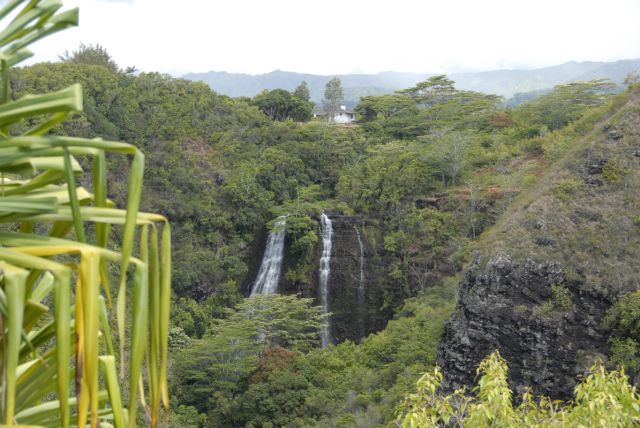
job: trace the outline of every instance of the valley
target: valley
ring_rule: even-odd
[[[626,232],[600,231],[602,235],[632,237],[638,233],[631,220],[612,217],[613,212],[634,212],[633,176],[619,171],[633,171],[635,134],[627,129],[634,120],[607,125],[612,120],[632,113],[636,97],[629,92],[611,96],[612,83],[603,80],[563,85],[548,94],[517,107],[504,109],[496,96],[457,90],[452,80],[440,75],[395,94],[363,98],[357,110],[361,116],[357,126],[341,127],[322,121],[272,120],[248,99],[219,96],[205,85],[152,73],[133,75],[109,69],[100,64],[70,61],[19,68],[11,79],[17,95],[38,89],[55,90],[75,78],[86,84],[85,112],[60,126],[71,135],[91,137],[99,134],[136,143],[148,154],[143,209],[165,212],[174,227],[174,291],[171,322],[173,417],[181,425],[192,419],[206,421],[206,426],[232,426],[263,423],[378,426],[394,420],[396,407],[422,373],[440,363],[450,387],[472,383],[477,363],[496,347],[514,367],[513,387],[532,386],[540,393],[566,399],[574,375],[594,361],[588,355],[608,356],[607,333],[596,323],[617,298],[608,292],[606,300],[580,288],[577,278],[601,278],[605,271],[559,263],[562,257],[547,253],[595,255],[583,246],[595,238],[563,235],[567,220],[579,225],[608,217],[610,224],[629,224]],[[562,358],[549,334],[564,338],[565,331],[586,322],[599,332],[567,344]],[[621,153],[611,182],[580,169],[595,162],[601,172],[615,161],[597,153],[598,144]],[[552,286],[569,295],[572,309],[586,319],[546,302]],[[126,184],[116,175],[108,185],[116,196]],[[585,360],[577,369],[562,368],[579,354]],[[602,194],[612,212],[594,212]],[[265,303],[277,295],[299,296],[300,302],[276,300]],[[512,344],[519,334],[532,348]],[[626,208],[613,208],[615,191]],[[309,303],[317,305],[316,318],[310,318]],[[485,296],[487,287],[496,286],[495,296]],[[504,322],[518,330],[503,334]],[[561,383],[548,383],[560,375],[569,377]],[[578,246],[562,253],[566,241]],[[606,252],[596,265],[606,266]],[[474,273],[486,264],[488,274]],[[592,199],[570,201],[581,194]],[[248,310],[258,318],[243,319]],[[607,137],[616,130],[625,137]],[[588,147],[594,137],[604,141]],[[576,167],[576,177],[565,174]]]
[[[0,244],[0,425],[5,426],[61,427],[319,428],[446,427],[640,427],[640,164],[640,62],[637,58],[637,5],[537,4],[523,13],[522,6],[472,2],[386,5],[325,4],[314,9],[298,4],[275,8],[262,2],[223,2],[162,2],[85,0],[88,26],[69,37],[85,37],[97,30],[126,61],[137,60],[145,67],[123,66],[100,44],[84,44],[45,63],[30,59],[48,36],[79,25],[79,8],[65,9],[59,0],[10,0],[0,6]],[[296,69],[330,70],[449,70],[448,74],[392,72],[323,75],[279,71],[263,74],[215,72],[186,74],[183,78],[148,70],[205,69],[266,70],[298,62]]]

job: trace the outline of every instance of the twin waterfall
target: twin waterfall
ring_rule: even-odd
[[[251,290],[251,296],[261,294],[275,294],[278,290],[278,285],[284,252],[284,245],[286,216],[280,216],[277,220],[272,231],[269,234],[265,250],[258,275]]]
[[[274,294],[278,292],[278,287],[284,255],[285,232],[286,216],[282,216],[276,219],[273,230],[269,233],[259,272],[251,289],[251,296],[262,294]],[[322,241],[322,252],[319,263],[318,298],[325,315],[325,324],[321,334],[321,345],[324,349],[333,342],[331,331],[331,321],[328,315],[330,311],[329,302],[329,286],[333,233],[332,220],[323,212],[320,217],[320,230]],[[366,312],[364,270],[364,246],[358,228],[354,225],[360,252],[359,279],[356,295],[356,301],[360,313],[358,319],[360,337],[364,337],[364,313]]]

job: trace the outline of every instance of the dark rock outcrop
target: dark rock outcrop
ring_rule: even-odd
[[[369,244],[367,237],[368,229],[363,217],[343,215],[336,211],[324,211],[332,221],[333,234],[329,281],[329,310],[331,314],[331,335],[335,344],[348,340],[358,342],[367,335],[383,328],[392,315],[388,310],[381,310],[384,299],[384,268],[376,252]],[[360,247],[356,230],[357,226],[364,246],[364,292],[362,296],[357,293],[360,283]],[[318,266],[313,272],[310,289],[303,290],[302,294],[306,297],[318,298]],[[316,260],[319,260],[322,250],[322,242],[318,241]]]
[[[589,175],[601,174],[605,165],[607,161],[607,159],[590,159],[586,166],[586,170]]]
[[[361,226],[361,217],[342,216],[334,214],[331,218],[333,227],[333,235],[329,282],[329,307],[332,314],[331,320],[332,336],[337,343],[349,339],[356,339],[358,325],[365,316],[366,308],[358,307],[357,289],[359,285],[360,249],[354,227]]]
[[[223,185],[226,181],[226,179],[223,173],[217,172],[213,172],[211,175],[211,177],[217,186],[219,186]]]
[[[553,246],[556,242],[557,241],[554,237],[550,236],[542,235],[544,236],[539,236],[534,239],[534,241],[537,245],[544,246]]]
[[[247,255],[247,264],[249,269],[244,281],[240,286],[239,290],[245,297],[249,297],[261,264],[262,258],[264,253],[269,232],[266,227],[263,227],[257,235],[255,240],[249,245]]]
[[[607,333],[601,328],[601,318],[612,302],[606,291],[586,290],[581,284],[566,278],[563,266],[557,262],[514,261],[507,254],[498,254],[489,260],[483,268],[477,259],[460,285],[458,307],[446,326],[444,336],[438,351],[438,360],[443,369],[447,389],[475,385],[476,369],[481,360],[497,349],[509,364],[509,384],[515,391],[522,392],[524,387],[530,386],[536,394],[543,394],[554,398],[565,399],[571,397],[577,378],[588,371],[596,358],[603,358],[607,350]],[[560,287],[570,293],[571,301],[558,308],[552,288]]]
[[[613,126],[606,126],[602,129],[605,130],[606,128],[607,136],[610,140],[618,140],[624,137],[624,135],[617,127]]]

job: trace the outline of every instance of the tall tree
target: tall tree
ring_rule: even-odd
[[[306,81],[304,81],[299,84],[292,93],[290,116],[293,119],[300,122],[308,121],[311,117],[314,103],[310,101],[310,94]]]
[[[530,102],[520,105],[514,112],[515,119],[520,122],[546,126],[551,130],[556,130],[579,118],[587,109],[603,104],[615,88],[615,84],[609,79],[594,80],[577,82],[555,86],[553,91]]]
[[[339,78],[334,78],[327,82],[325,89],[323,104],[325,112],[327,115],[329,120],[333,120],[334,115],[340,111],[340,106],[344,99],[343,89]]]
[[[175,394],[179,402],[188,405],[195,406],[200,412],[207,413],[224,411],[223,402],[230,403],[237,391],[237,384],[241,379],[245,379],[259,368],[260,358],[270,349],[281,347],[294,351],[307,352],[318,346],[320,334],[324,324],[324,316],[321,306],[313,306],[313,299],[298,297],[294,295],[279,295],[258,295],[245,300],[232,310],[228,310],[227,317],[217,323],[203,340],[194,341],[194,346],[184,350],[175,360],[176,368],[173,381]]]
[[[398,93],[408,95],[414,99],[418,104],[430,105],[441,102],[447,99],[455,93],[454,81],[448,79],[446,75],[436,75],[422,82],[420,82],[413,87],[398,91]]]
[[[93,45],[86,45],[81,43],[78,49],[72,52],[67,51],[59,58],[64,61],[88,64],[99,65],[103,66],[114,72],[118,72],[118,66],[111,56],[109,54],[106,49],[99,44]]]
[[[362,97],[355,110],[359,117],[363,121],[370,121],[380,117],[384,119],[388,119],[399,114],[404,113],[412,109],[415,109],[416,103],[411,97],[401,94],[389,94],[380,96],[370,96]]]
[[[253,98],[252,103],[258,107],[265,114],[272,120],[284,121],[289,116],[292,105],[292,96],[288,91],[281,89],[275,89],[271,91],[265,90]]]
[[[309,99],[309,93],[304,82],[292,93],[283,89],[265,90],[253,98],[252,104],[256,106],[266,115],[272,120],[284,121],[289,118],[301,122],[306,121],[310,119],[313,107],[313,103]]]
[[[310,94],[307,83],[306,81],[302,81],[294,90],[292,94],[295,98],[296,97],[301,100],[306,101],[310,101]]]

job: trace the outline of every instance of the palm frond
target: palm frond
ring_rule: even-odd
[[[157,427],[161,405],[168,406],[167,374],[166,370],[171,273],[170,226],[162,215],[139,212],[145,156],[135,147],[127,143],[52,135],[50,130],[82,107],[82,90],[77,84],[57,92],[11,100],[9,92],[8,69],[32,55],[27,46],[44,37],[77,24],[78,10],[61,11],[61,2],[54,0],[12,0],[0,8],[0,21],[10,20],[0,32],[0,65],[2,84],[0,102],[0,290],[0,423],[58,427],[81,426],[135,426],[138,403],[148,404],[149,424]],[[126,206],[119,210],[107,196],[107,153],[131,157]],[[118,291],[115,312],[120,352],[116,353],[111,328],[111,279],[108,274],[115,271]],[[77,157],[90,158],[93,191],[78,186],[79,178],[85,173]],[[23,121],[36,124],[21,135],[11,134],[12,126]],[[123,397],[117,366],[122,374],[129,373],[128,397]],[[112,227],[122,227],[122,240],[114,243],[110,233]],[[130,293],[134,299],[129,307],[125,300]],[[131,322],[131,334],[128,338],[126,326]]]

